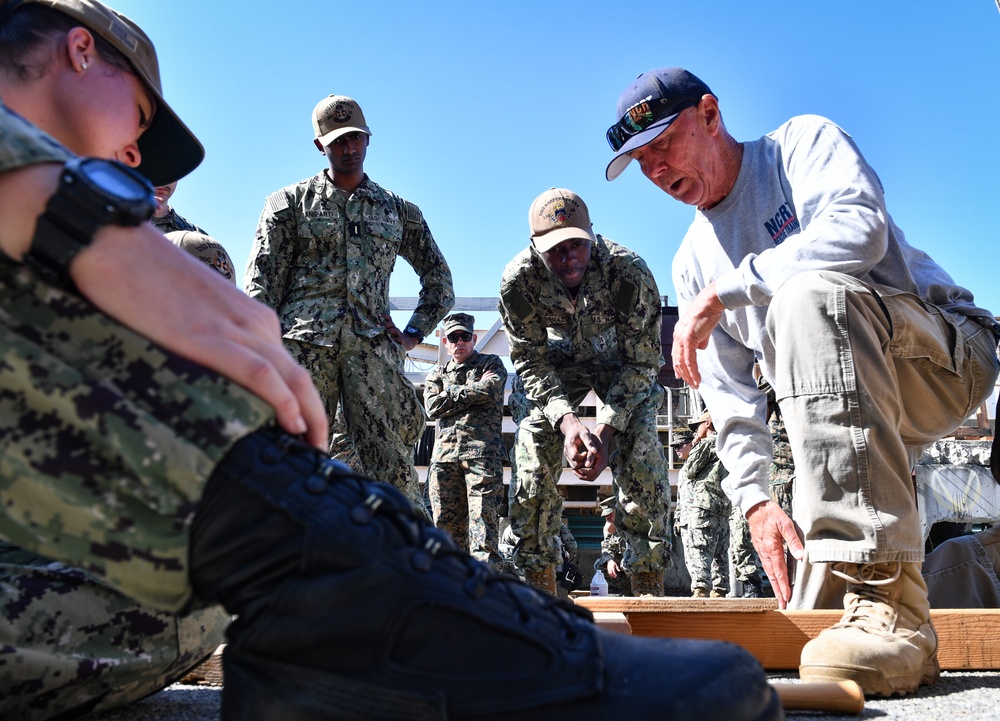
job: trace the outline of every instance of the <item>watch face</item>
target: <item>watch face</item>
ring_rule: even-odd
[[[133,177],[111,163],[101,162],[87,163],[83,168],[88,178],[98,187],[113,196],[132,201],[141,200],[146,197],[148,190]]]

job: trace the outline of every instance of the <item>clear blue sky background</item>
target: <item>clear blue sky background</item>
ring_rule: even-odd
[[[994,313],[1000,313],[1000,259],[996,171],[1000,165],[1000,14],[994,0],[844,0],[836,3],[801,0],[667,2],[363,2],[312,1],[108,0],[148,31],[158,49],[166,97],[207,147],[206,161],[179,186],[172,205],[227,246],[242,276],[263,202],[271,191],[321,171],[326,161],[312,145],[311,110],[318,100],[331,93],[351,95],[361,103],[373,132],[366,168],[373,180],[419,204],[453,270],[457,295],[495,296],[503,267],[527,242],[527,208],[535,196],[550,186],[570,187],[587,201],[597,231],[638,251],[649,263],[664,295],[677,299],[670,280],[670,261],[694,211],[657,190],[633,165],[613,184],[603,178],[610,151],[603,134],[614,120],[617,95],[638,73],[654,67],[683,65],[704,79],[720,99],[726,125],[737,139],[756,139],[797,113],[825,114],[851,134],[882,179],[891,213],[912,244],[927,251]],[[392,295],[415,295],[419,285],[406,263],[399,262],[391,288]]]

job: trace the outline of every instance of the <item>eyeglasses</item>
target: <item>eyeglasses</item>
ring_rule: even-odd
[[[661,121],[675,115],[688,108],[698,105],[701,99],[689,99],[678,102],[676,98],[668,98],[652,99],[648,98],[630,107],[619,121],[610,127],[606,134],[609,144],[615,152],[619,151],[630,138],[646,130]]]
[[[447,336],[447,340],[452,343],[465,342],[470,342],[474,336],[471,332],[453,332]]]

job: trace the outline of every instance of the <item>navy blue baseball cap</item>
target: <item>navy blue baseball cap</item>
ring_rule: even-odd
[[[606,178],[610,181],[618,177],[631,161],[628,153],[649,143],[670,126],[683,110],[698,104],[704,95],[713,94],[706,84],[687,70],[677,67],[650,70],[640,75],[619,96],[616,115],[620,119],[607,130],[606,137],[615,154],[606,170]]]

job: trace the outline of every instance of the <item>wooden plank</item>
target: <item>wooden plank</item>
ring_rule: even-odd
[[[802,645],[841,618],[841,612],[833,610],[798,611],[779,610],[772,599],[625,598],[610,597],[581,597],[573,600],[594,612],[620,612],[625,616],[634,636],[673,637],[732,641],[748,649],[767,670],[797,670]],[[938,658],[943,670],[1000,670],[1000,651],[994,647],[994,641],[1000,633],[1000,609],[932,609],[932,619],[938,634],[939,643]]]
[[[594,612],[594,620],[597,625],[607,630],[613,631],[627,635],[631,635],[631,628],[625,614],[618,612],[599,612]]]

